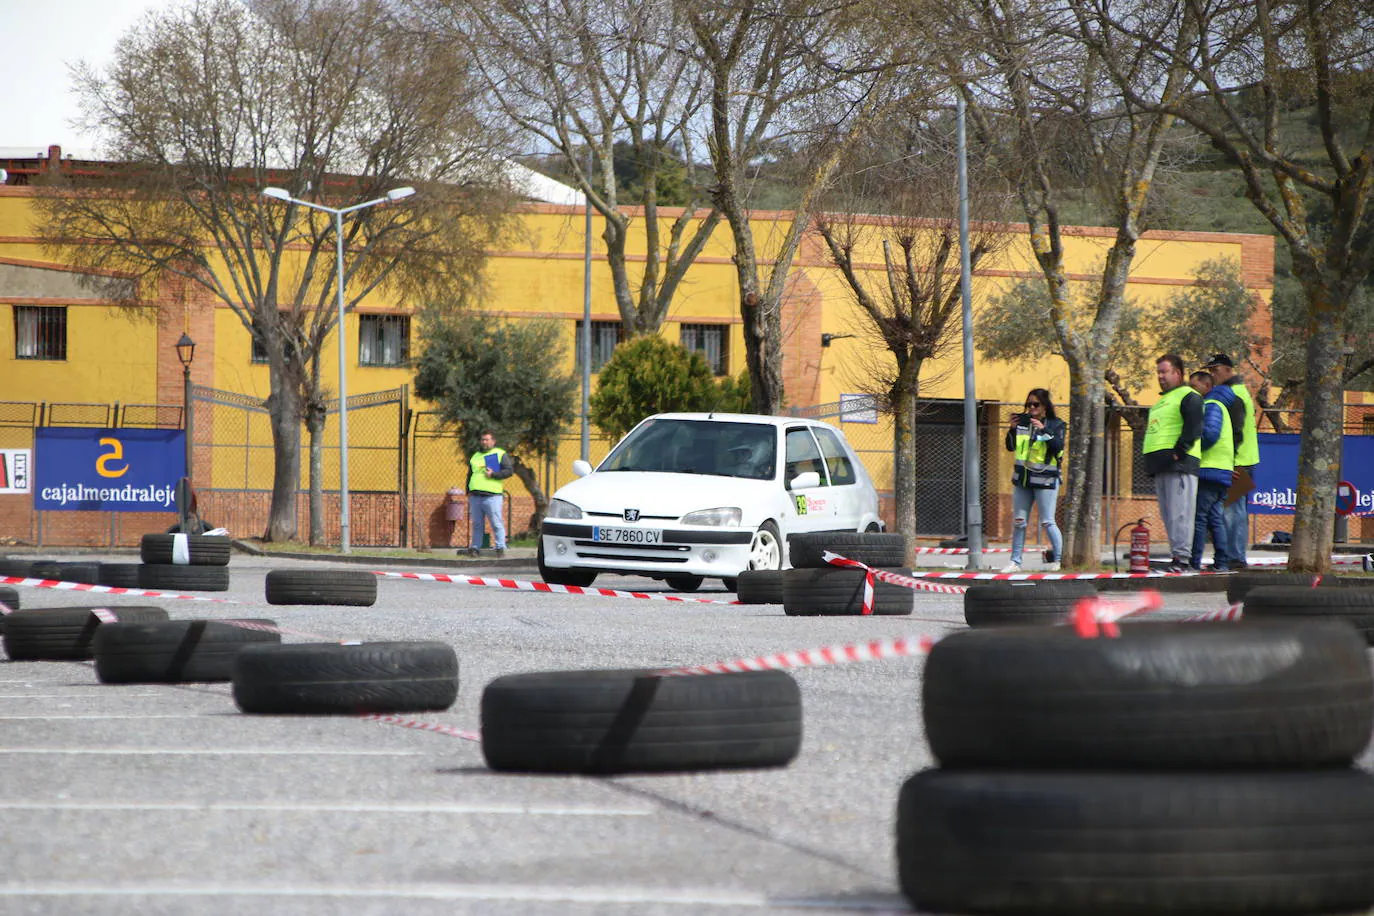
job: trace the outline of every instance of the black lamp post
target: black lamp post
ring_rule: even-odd
[[[184,532],[188,522],[187,515],[190,509],[189,502],[189,490],[192,473],[193,438],[193,415],[190,371],[196,343],[184,332],[176,344],[177,356],[183,367],[183,400],[185,443],[185,478],[187,482],[187,493],[185,499],[180,500],[179,514],[180,530]]]

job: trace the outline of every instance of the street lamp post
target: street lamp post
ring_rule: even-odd
[[[175,345],[178,358],[183,367],[183,400],[185,467],[185,476],[188,491],[179,506],[179,531],[187,532],[190,492],[192,474],[194,416],[193,412],[192,387],[190,371],[196,344],[184,331]]]
[[[339,350],[340,501],[341,553],[350,554],[350,522],[347,447],[346,366],[343,216],[375,205],[403,199],[416,193],[412,187],[402,187],[391,190],[383,197],[342,208],[333,208],[292,197],[284,188],[266,187],[261,192],[264,196],[328,213],[334,216],[336,237],[337,297],[337,327]]]

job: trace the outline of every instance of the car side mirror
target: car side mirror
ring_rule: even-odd
[[[572,471],[578,477],[584,477],[592,473],[593,468],[589,462],[581,459],[577,459],[572,464]]]
[[[801,474],[791,480],[788,485],[788,489],[797,490],[815,488],[820,486],[820,478],[818,472],[813,471],[809,471]]]

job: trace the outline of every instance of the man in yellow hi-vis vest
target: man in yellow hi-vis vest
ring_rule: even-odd
[[[1200,441],[1202,449],[1199,473],[1191,562],[1193,570],[1200,570],[1207,538],[1211,537],[1214,546],[1213,569],[1219,572],[1228,571],[1230,565],[1229,546],[1223,522],[1223,501],[1231,485],[1234,466],[1235,446],[1230,412],[1214,390],[1225,386],[1214,386],[1212,377],[1207,371],[1196,371],[1190,376],[1189,384],[1203,399],[1203,427]]]
[[[475,550],[481,546],[486,520],[490,520],[493,548],[500,554],[506,548],[506,535],[502,518],[504,481],[513,475],[513,467],[508,453],[495,445],[494,433],[490,430],[482,430],[479,441],[480,447],[470,458],[466,488],[469,495],[469,513],[471,521],[471,537],[469,550]]]
[[[1172,560],[1168,571],[1181,572],[1189,568],[1192,549],[1198,478],[1201,457],[1202,397],[1186,385],[1182,358],[1175,354],[1165,354],[1156,360],[1156,371],[1162,395],[1150,409],[1147,430],[1142,443],[1145,471],[1154,478],[1158,505],[1169,538]]]

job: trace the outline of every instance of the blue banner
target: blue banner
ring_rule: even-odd
[[[1248,496],[1248,511],[1257,514],[1291,514],[1295,511],[1299,452],[1301,437],[1297,434],[1258,434],[1261,461],[1254,474],[1256,488]],[[1355,490],[1353,514],[1374,513],[1374,436],[1343,436],[1340,480],[1350,482]]]
[[[178,479],[185,475],[185,436],[182,430],[40,427],[35,430],[35,456],[33,472],[34,509],[54,511],[175,511],[175,489]]]

